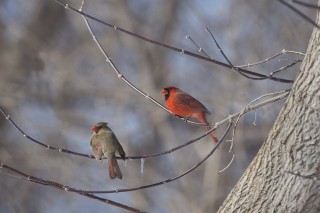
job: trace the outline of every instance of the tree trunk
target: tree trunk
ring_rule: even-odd
[[[246,171],[224,202],[218,212],[287,212],[320,213],[320,29],[314,29],[309,44],[306,56],[301,66],[301,71],[298,75],[291,92],[279,115],[275,124],[271,130],[267,139]],[[320,24],[320,15],[318,12],[317,19],[317,23]]]

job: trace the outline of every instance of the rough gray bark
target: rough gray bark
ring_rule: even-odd
[[[287,100],[283,107],[275,124],[271,130],[267,139],[246,171],[224,202],[218,212],[301,212],[316,213],[320,212],[320,29],[314,29],[309,44],[306,56],[301,66],[301,71],[298,75]],[[317,23],[320,24],[320,14],[317,15]],[[287,172],[299,173],[295,175]]]

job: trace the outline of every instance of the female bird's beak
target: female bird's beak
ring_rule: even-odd
[[[94,132],[98,131],[97,130],[96,126],[94,126],[90,129]]]

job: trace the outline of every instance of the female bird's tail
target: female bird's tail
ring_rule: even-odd
[[[113,179],[117,178],[122,179],[122,174],[120,170],[119,166],[115,157],[116,156],[111,156],[113,157],[109,157],[108,159],[109,175],[111,179]]]
[[[208,123],[205,117],[205,115],[199,114],[197,117],[198,120],[203,123],[207,125],[208,125]],[[210,135],[215,143],[217,144],[219,140],[218,139],[212,131],[210,134]],[[209,130],[212,128],[208,127],[206,128]]]

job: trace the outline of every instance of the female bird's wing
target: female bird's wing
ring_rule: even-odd
[[[186,93],[182,92],[174,94],[176,95],[175,100],[177,104],[182,105],[189,107],[194,110],[198,111],[199,110],[203,111],[209,114],[210,114],[209,110],[200,102],[196,99],[190,95]]]
[[[124,161],[125,159],[126,154],[123,148],[119,142],[118,143],[118,152],[120,156],[121,156]]]
[[[97,133],[93,133],[90,140],[90,146],[93,152],[93,154],[97,161],[98,160],[102,160],[103,153],[102,151],[101,142],[100,144],[99,139],[96,134]]]
[[[122,158],[124,161],[125,159],[126,154],[123,148],[115,135],[111,129],[110,128],[109,136],[111,141],[113,141],[114,145],[116,148],[116,150]]]

